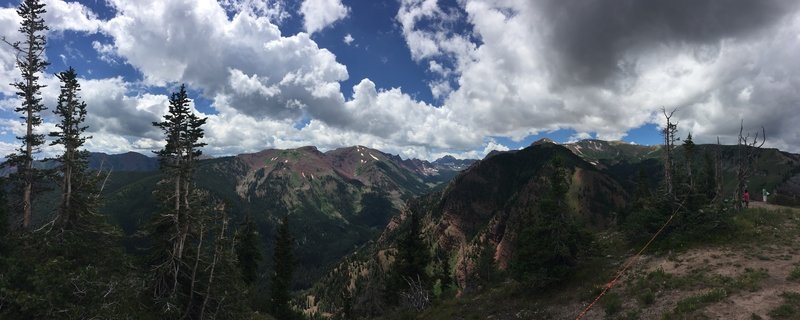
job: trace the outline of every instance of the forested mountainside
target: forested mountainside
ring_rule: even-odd
[[[335,315],[345,311],[352,315],[372,317],[394,310],[400,304],[413,309],[413,303],[392,301],[384,292],[410,290],[409,286],[396,281],[397,273],[415,261],[407,259],[411,234],[418,233],[417,255],[427,256],[424,262],[427,285],[433,297],[447,296],[447,291],[465,293],[474,292],[492,282],[502,282],[507,278],[514,278],[514,259],[527,249],[519,241],[521,232],[539,216],[548,214],[540,206],[547,201],[554,181],[552,175],[554,159],[559,159],[568,181],[562,200],[569,206],[563,208],[576,231],[573,243],[577,246],[570,256],[576,260],[590,260],[599,253],[598,238],[610,231],[621,230],[634,243],[656,231],[654,225],[665,219],[664,213],[644,212],[644,199],[659,193],[663,167],[659,148],[595,140],[585,140],[573,144],[557,145],[547,140],[518,151],[494,152],[457,176],[443,189],[409,201],[406,209],[393,218],[376,242],[349,256],[325,276],[308,294],[312,298],[303,305],[310,313]],[[676,163],[690,163],[696,182],[692,192],[707,194],[716,182],[710,170],[720,169],[721,193],[732,197],[735,180],[735,156],[737,146],[697,145],[691,161],[680,155]],[[747,183],[755,189],[765,188],[773,192],[792,182],[792,178],[800,171],[800,156],[772,149],[757,150],[754,173]],[[714,214],[699,219],[687,211],[669,231],[680,237],[692,238],[695,231],[686,226],[692,223],[712,223],[702,219],[716,219]],[[795,199],[799,194],[779,193],[772,196]],[[691,211],[706,206],[693,202]],[[709,161],[720,166],[703,166]],[[679,147],[675,154],[684,155]],[[537,239],[526,235],[526,241]],[[664,210],[674,208],[665,204]]]
[[[394,218],[375,244],[350,257],[332,271],[311,293],[318,299],[320,311],[335,310],[344,286],[350,292],[354,310],[364,314],[379,314],[385,307],[383,292],[390,281],[392,266],[412,214],[419,220],[421,238],[430,252],[433,281],[442,286],[453,286],[466,290],[476,287],[486,275],[482,269],[488,261],[503,269],[509,267],[518,235],[518,227],[548,192],[551,161],[555,158],[562,159],[569,185],[567,200],[572,213],[570,219],[588,229],[601,230],[614,223],[616,213],[624,207],[629,196],[619,183],[562,146],[547,143],[535,145],[519,151],[495,153],[480,161],[454,178],[446,188],[410,201],[406,210]]]
[[[251,154],[200,160],[195,173],[197,186],[226,201],[235,219],[241,220],[246,215],[252,215],[264,244],[270,243],[280,217],[289,215],[293,234],[298,234],[297,251],[298,276],[295,280],[295,288],[308,287],[328,268],[339,259],[379,234],[391,217],[399,212],[406,200],[425,193],[432,187],[452,177],[463,163],[439,165],[420,160],[403,160],[399,157],[360,146],[321,152],[312,147],[284,150],[268,150]],[[110,175],[104,193],[108,200],[101,210],[124,229],[131,238],[156,209],[157,203],[152,193],[160,179],[158,171],[139,171],[113,170]],[[140,159],[126,155],[113,155],[106,165],[115,165],[125,168],[137,168],[145,166],[125,161],[129,158]],[[265,245],[263,249],[266,255],[272,252],[271,246]],[[134,247],[136,240],[130,239],[128,244]],[[99,159],[90,163],[102,163]]]
[[[413,302],[401,270],[421,270],[432,301],[446,301],[455,294],[480,294],[484,289],[512,279],[516,282],[534,279],[550,290],[586,262],[604,255],[602,238],[617,229],[632,244],[648,235],[664,215],[653,210],[643,216],[631,208],[642,208],[642,188],[650,195],[658,193],[663,167],[659,148],[593,140],[562,145],[541,141],[521,150],[493,152],[479,162],[444,159],[432,163],[418,160],[403,160],[380,151],[358,146],[322,152],[312,147],[284,150],[273,150],[198,161],[194,175],[197,186],[224,202],[233,222],[251,218],[258,236],[257,249],[265,257],[272,256],[281,217],[288,216],[297,272],[290,285],[296,292],[294,306],[310,315],[341,316],[345,309],[353,317],[373,317],[391,314]],[[131,153],[120,155],[91,154],[88,163],[102,181],[104,200],[99,211],[125,232],[120,240],[135,258],[148,242],[138,236],[158,209],[156,192],[161,173],[152,170],[155,159]],[[800,171],[800,156],[771,149],[759,149],[749,183],[772,191],[774,201],[792,202],[799,196],[792,187]],[[545,247],[553,243],[540,243],[541,239],[553,238],[546,223],[536,232],[524,228],[541,222],[548,208],[565,213],[546,219],[561,219],[566,249],[560,257],[564,268],[552,275],[545,267],[542,274],[519,274],[519,266],[531,263],[520,260],[520,252],[542,259],[520,243],[521,239]],[[736,146],[696,145],[692,163],[698,190],[710,183],[707,162],[719,163],[722,194],[733,193]],[[44,194],[37,206],[38,224],[44,223],[46,203],[57,204],[57,197]],[[261,294],[266,294],[273,260],[260,265]],[[689,214],[671,231],[678,235],[689,233],[684,225],[692,219]],[[687,162],[680,147],[676,151],[679,163]],[[558,184],[552,181],[563,181],[563,189],[556,193]],[[424,257],[409,263],[409,256]],[[453,179],[437,187],[449,175]],[[110,255],[107,259],[126,259]]]

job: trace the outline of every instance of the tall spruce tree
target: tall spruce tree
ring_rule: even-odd
[[[208,118],[200,118],[190,110],[191,102],[186,91],[185,85],[181,85],[180,89],[171,96],[168,114],[164,116],[164,121],[152,123],[164,131],[166,138],[165,148],[157,152],[162,169],[174,187],[174,192],[169,196],[173,214],[173,219],[178,227],[178,233],[175,251],[177,258],[181,258],[185,247],[186,238],[189,232],[190,222],[189,215],[191,208],[192,177],[196,160],[202,153],[199,148],[206,144],[198,141],[205,136],[202,127]]]
[[[58,168],[62,175],[61,188],[61,203],[59,207],[57,220],[62,227],[69,229],[75,227],[81,214],[93,211],[96,206],[96,200],[95,179],[87,174],[89,152],[81,149],[88,137],[83,134],[88,127],[84,125],[87,112],[85,102],[80,101],[79,95],[80,89],[76,71],[71,67],[66,71],[56,74],[62,84],[57,106],[54,112],[61,120],[56,126],[60,131],[51,132],[50,136],[55,138],[50,145],[60,145],[64,147],[64,153],[56,158],[60,164]]]
[[[694,178],[695,174],[694,173],[695,169],[694,167],[695,149],[695,145],[692,138],[692,134],[689,133],[682,146],[684,151],[686,171],[686,177],[689,189],[693,190],[695,186]]]
[[[294,259],[292,251],[293,241],[290,233],[288,216],[284,216],[281,221],[278,227],[275,239],[274,258],[274,268],[271,280],[271,290],[270,307],[272,315],[278,319],[292,319],[296,317],[291,307],[290,302],[291,298],[290,293],[292,279],[294,268]]]
[[[550,166],[549,189],[539,201],[538,209],[532,210],[523,222],[522,227],[518,234],[511,266],[512,276],[532,287],[543,287],[563,279],[577,262],[577,254],[582,242],[578,229],[572,219],[571,210],[566,200],[567,193],[569,189],[567,171],[561,158],[555,157]]]
[[[398,294],[408,289],[411,281],[418,282],[426,288],[430,288],[429,274],[425,271],[431,259],[428,247],[425,243],[421,236],[420,214],[416,212],[409,212],[409,225],[408,230],[402,237],[398,243],[397,252],[394,264],[387,280],[388,281],[385,295],[385,299],[391,303],[397,302]]]
[[[701,189],[708,199],[716,201],[717,197],[716,190],[717,192],[717,183],[716,179],[717,175],[716,166],[716,160],[707,150],[703,155],[703,172],[702,170],[703,178],[701,184]]]
[[[242,275],[242,279],[246,285],[251,285],[256,281],[258,274],[259,264],[263,258],[259,245],[259,239],[255,223],[251,215],[248,214],[240,227],[238,238],[239,240],[236,244],[236,252],[238,259],[238,265]]]
[[[201,152],[199,148],[206,144],[199,142],[204,135],[202,127],[206,122],[206,118],[200,118],[191,111],[189,97],[183,84],[178,91],[172,94],[168,112],[164,117],[164,121],[152,123],[164,131],[166,143],[164,148],[157,153],[164,178],[159,184],[158,198],[161,203],[161,213],[154,216],[148,235],[152,242],[150,263],[153,270],[152,286],[154,298],[163,302],[165,311],[173,311],[177,309],[172,307],[180,301],[178,294],[182,287],[192,287],[194,279],[188,275],[187,268],[198,256],[192,259],[185,256],[190,238],[197,238],[202,232],[198,230],[197,224],[201,222],[205,211],[203,207],[196,205],[205,197],[194,187],[192,178],[196,161]],[[196,256],[202,253],[202,248],[197,248]]]
[[[427,280],[427,276],[426,269],[430,261],[430,256],[428,248],[421,236],[420,213],[411,213],[410,218],[409,230],[404,239],[399,243],[398,252],[398,264],[396,268],[401,278],[403,278]]]
[[[16,167],[18,171],[10,177],[21,194],[21,198],[19,202],[22,229],[30,229],[32,207],[36,184],[44,178],[44,173],[33,167],[33,157],[40,151],[40,147],[45,143],[44,135],[35,133],[34,129],[42,123],[41,113],[45,108],[41,100],[41,89],[46,86],[39,84],[39,74],[43,73],[49,64],[44,53],[46,44],[45,32],[49,29],[45,24],[43,17],[45,5],[38,0],[24,0],[16,11],[22,20],[19,32],[23,34],[24,41],[11,43],[4,38],[4,42],[12,46],[17,53],[16,64],[22,76],[22,80],[11,84],[18,90],[17,95],[22,99],[22,105],[14,110],[22,114],[21,118],[25,126],[25,135],[17,137],[23,143],[18,152],[8,155],[5,166]]]

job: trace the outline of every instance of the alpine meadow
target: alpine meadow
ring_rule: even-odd
[[[339,319],[800,319],[800,112],[800,2],[789,0],[507,0],[100,0],[0,0],[0,287],[0,319],[264,319],[268,320]]]

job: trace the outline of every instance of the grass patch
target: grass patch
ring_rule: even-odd
[[[620,295],[613,292],[608,292],[601,300],[601,304],[603,307],[607,317],[613,316],[618,313],[622,310],[622,299]]]
[[[798,236],[800,232],[797,221],[793,219],[794,214],[792,210],[785,209],[779,210],[770,210],[762,208],[750,208],[736,214],[732,217],[733,233],[733,240],[741,242],[751,242],[755,240],[762,242],[781,242],[790,241]]]
[[[652,305],[655,301],[655,293],[649,288],[645,288],[644,290],[640,292],[637,296],[637,300],[643,305],[647,306]]]
[[[746,268],[745,272],[736,277],[733,282],[727,285],[728,289],[737,291],[742,290],[746,290],[752,292],[759,290],[761,288],[760,284],[762,280],[766,279],[769,275],[765,269],[753,270],[755,269]]]
[[[797,313],[796,309],[792,306],[787,304],[783,304],[778,307],[770,311],[769,314],[773,319],[786,319],[793,318]]]
[[[775,319],[797,319],[800,315],[797,310],[800,309],[800,293],[794,292],[783,292],[780,296],[784,299],[783,304],[774,309],[769,312],[769,316]]]
[[[787,280],[793,281],[797,281],[800,280],[800,266],[795,266],[790,273],[787,278]]]
[[[733,278],[709,273],[706,269],[700,269],[694,270],[683,276],[678,276],[667,273],[660,269],[639,277],[628,290],[628,294],[635,295],[642,305],[648,305],[654,302],[658,293],[662,291],[708,289],[703,293],[680,300],[672,311],[663,315],[662,319],[684,318],[708,305],[722,300],[734,293],[741,291],[757,291],[760,287],[763,280],[769,277],[765,269],[748,269]]]
[[[673,315],[681,315],[690,313],[699,309],[709,304],[720,301],[729,295],[729,292],[723,288],[714,288],[702,294],[688,297],[679,301],[673,311]],[[663,319],[672,319],[672,316]]]

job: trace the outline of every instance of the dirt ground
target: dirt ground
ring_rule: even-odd
[[[625,292],[626,286],[632,285],[635,275],[641,275],[660,269],[669,274],[677,276],[685,275],[694,270],[701,269],[708,274],[714,274],[734,278],[747,270],[764,270],[768,276],[759,282],[759,287],[756,291],[743,290],[732,293],[718,302],[704,306],[696,312],[699,319],[770,319],[769,312],[783,303],[780,294],[786,291],[800,292],[800,281],[786,280],[791,271],[800,264],[800,237],[791,244],[765,244],[757,243],[727,247],[723,246],[693,249],[684,252],[655,257],[646,255],[641,256],[611,291]],[[634,299],[625,296],[622,310],[638,309],[638,319],[662,319],[662,315],[670,312],[681,299],[704,293],[708,290],[676,290],[657,296],[656,300],[651,306],[643,307]],[[557,319],[574,319],[577,314],[576,310],[581,310],[586,304],[575,303],[550,309],[551,314]],[[763,208],[771,210],[786,209],[792,210],[800,220],[800,210],[752,201],[751,207]],[[598,304],[582,319],[606,319],[602,305]],[[619,315],[615,319],[625,319]]]

